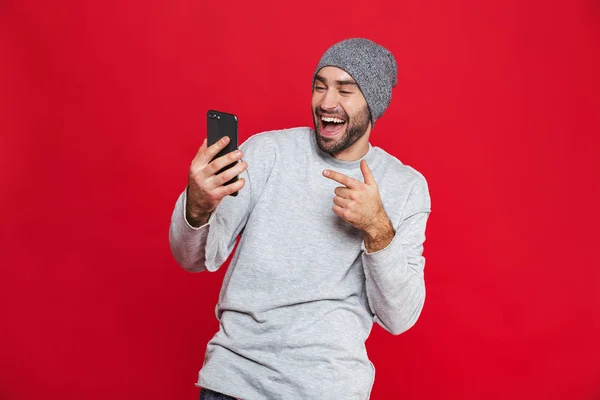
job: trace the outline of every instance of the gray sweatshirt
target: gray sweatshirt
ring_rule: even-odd
[[[190,272],[215,271],[228,259],[240,234],[239,243],[225,275],[216,309],[220,329],[209,342],[197,385],[246,400],[354,400],[368,400],[376,372],[366,353],[365,342],[375,321],[395,336],[409,329],[419,317],[425,299],[423,246],[427,219],[430,212],[430,199],[426,181],[422,175],[379,148],[370,146],[365,157],[377,183],[385,210],[397,233],[388,247],[368,254],[363,241],[363,233],[332,212],[334,189],[341,185],[321,175],[324,169],[330,169],[363,181],[358,160],[350,162],[338,160],[320,150],[316,143],[315,132],[308,127],[256,134],[240,145],[249,168],[242,174],[247,183],[237,197],[227,196],[212,214],[207,224],[197,228],[190,227],[185,218],[185,190],[180,196],[173,211],[169,235],[172,252],[177,263]]]

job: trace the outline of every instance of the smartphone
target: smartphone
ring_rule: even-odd
[[[238,149],[238,120],[236,115],[212,110],[207,111],[207,145],[210,146],[216,143],[223,137],[228,136],[230,140],[227,146],[216,155],[213,160]],[[218,174],[236,165],[235,162],[219,170],[217,173]],[[236,176],[229,181],[224,184],[228,185],[237,181],[239,177]],[[237,196],[238,192],[236,192],[231,194],[231,196]]]

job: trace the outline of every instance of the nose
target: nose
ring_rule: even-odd
[[[326,92],[321,102],[320,107],[325,111],[332,110],[338,107],[338,98],[335,90],[332,90],[330,87]]]

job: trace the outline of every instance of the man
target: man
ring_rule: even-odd
[[[188,271],[216,271],[229,257],[239,234],[241,239],[226,273],[216,309],[221,328],[209,342],[197,385],[201,388],[201,399],[289,400],[326,399],[339,400],[368,399],[374,379],[374,367],[368,359],[364,344],[375,321],[394,335],[410,329],[420,314],[425,298],[423,245],[431,201],[424,176],[368,142],[374,123],[388,107],[397,78],[397,64],[390,51],[367,39],[351,39],[339,42],[326,51],[318,65],[313,80],[312,109],[315,129],[300,128],[256,134],[240,146],[241,152],[210,161],[226,144],[226,140],[208,147],[205,141],[190,166],[189,184],[176,203],[169,232],[173,257]],[[236,161],[236,166],[216,176],[219,169]],[[222,186],[238,173],[241,177],[236,183]],[[238,196],[227,196],[239,190]]]

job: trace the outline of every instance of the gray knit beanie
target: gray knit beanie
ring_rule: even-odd
[[[319,62],[313,78],[313,82],[320,69],[327,66],[337,67],[347,72],[357,83],[366,100],[370,112],[372,125],[384,113],[391,101],[392,89],[397,83],[397,64],[395,58],[388,50],[372,41],[364,38],[352,38],[336,43],[326,51]]]

